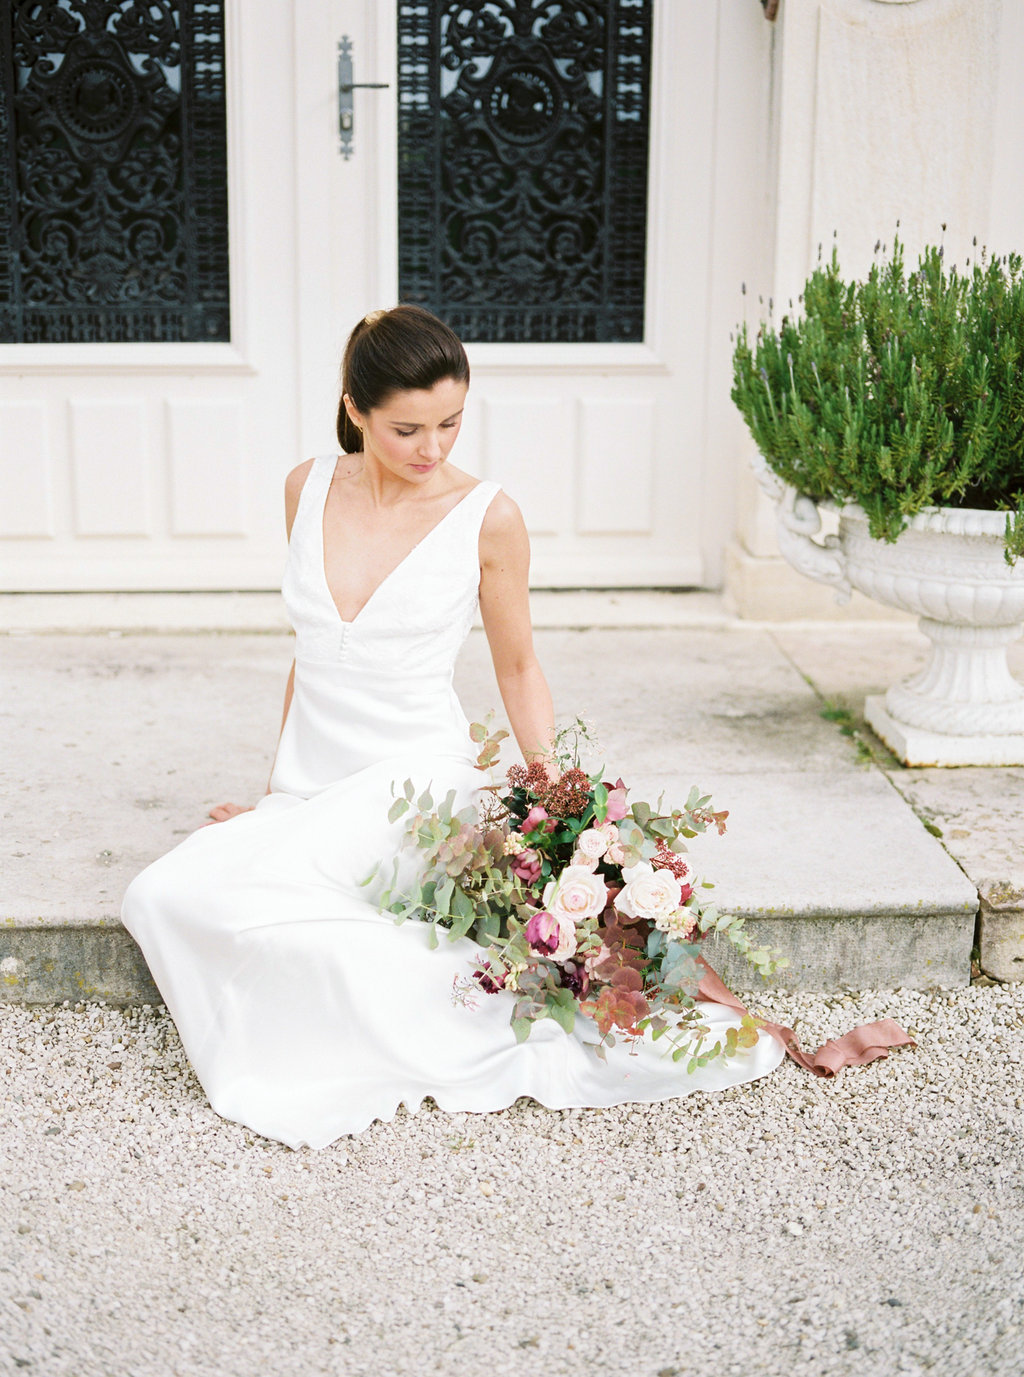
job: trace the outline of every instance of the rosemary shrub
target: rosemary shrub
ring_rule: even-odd
[[[1024,287],[1020,255],[988,259],[984,252],[967,272],[945,271],[942,248],[926,247],[915,271],[905,272],[902,245],[896,240],[890,261],[876,261],[864,282],[842,280],[836,249],[827,265],[820,264],[804,286],[801,316],[785,315],[777,330],[762,322],[752,346],[744,325],[735,345],[733,398],[771,471],[813,500],[858,504],[867,515],[872,536],[893,542],[912,516],[928,506],[1006,510],[1006,559],[1012,564],[1024,551]]]

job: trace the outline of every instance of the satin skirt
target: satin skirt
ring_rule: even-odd
[[[496,1111],[527,1095],[552,1109],[659,1101],[736,1085],[770,1073],[785,1055],[779,1043],[763,1032],[754,1048],[690,1074],[648,1038],[633,1050],[620,1041],[602,1062],[591,1048],[598,1034],[590,1020],[580,1019],[570,1035],[548,1019],[535,1025],[527,1041],[517,1045],[509,1023],[512,994],[476,995],[469,1005],[453,996],[454,987],[479,963],[481,949],[468,938],[430,948],[425,924],[396,922],[377,907],[397,853],[408,876],[415,872],[416,853],[402,849],[403,822],[387,822],[393,783],[412,778],[418,792],[429,785],[438,800],[455,787],[459,805],[472,801],[482,776],[462,756],[426,756],[378,761],[308,798],[272,792],[253,811],[196,832],[138,876],[126,892],[121,919],[144,953],[202,1087],[216,1113],[293,1147],[323,1148],[342,1135],[360,1132],[377,1119],[389,1121],[402,1103],[413,1113],[428,1095],[445,1111]],[[730,1009],[711,1003],[700,1006],[715,1035],[738,1021]],[[365,883],[377,860],[386,861],[382,874]]]

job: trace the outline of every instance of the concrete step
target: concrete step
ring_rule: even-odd
[[[677,612],[669,628],[539,629],[536,641],[562,716],[580,712],[598,723],[607,768],[626,776],[635,797],[683,797],[694,781],[732,814],[726,836],[699,839],[694,848],[722,906],[745,915],[757,937],[786,952],[792,965],[775,983],[806,989],[921,987],[967,983],[975,928],[984,829],[951,828],[975,839],[968,874],[921,821],[967,812],[993,772],[899,772],[855,717],[826,722],[812,678],[836,678],[844,646],[869,692],[886,686],[888,667],[853,653],[867,635],[889,637],[890,660],[914,660],[916,633],[903,628],[768,630]],[[1,644],[0,701],[10,748],[0,767],[4,799],[0,907],[0,1000],[42,1002],[99,998],[120,1004],[159,999],[141,957],[117,918],[123,888],[136,872],[202,822],[207,806],[227,799],[254,800],[264,789],[292,647],[287,634],[189,632],[187,607],[176,635],[39,634],[25,627]],[[484,637],[474,632],[459,668],[459,690],[471,718],[499,704]],[[751,984],[742,967],[724,960],[721,973],[740,988]],[[1000,773],[1023,795],[1024,770]],[[847,677],[828,692],[858,698]]]

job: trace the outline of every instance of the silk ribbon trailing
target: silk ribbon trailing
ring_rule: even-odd
[[[866,1064],[874,1060],[887,1057],[890,1048],[904,1046],[916,1046],[915,1040],[891,1019],[885,1019],[859,1026],[841,1037],[827,1042],[812,1056],[803,1051],[793,1028],[758,1019],[767,1032],[781,1043],[789,1057],[802,1067],[819,1077],[833,1077],[841,1068]],[[704,971],[699,984],[697,998],[729,1007],[743,1014],[749,1012],[702,957],[697,958]]]

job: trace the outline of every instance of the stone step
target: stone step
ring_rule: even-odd
[[[842,628],[819,664],[800,638],[820,634],[712,623],[680,613],[667,628],[539,629],[536,643],[563,716],[579,711],[599,724],[608,770],[626,775],[634,797],[683,799],[694,781],[731,814],[725,837],[698,838],[693,850],[722,907],[745,916],[756,938],[785,952],[791,963],[772,983],[807,989],[950,985],[967,983],[985,852],[970,855],[967,876],[918,817],[946,816],[913,796],[927,796],[935,771],[895,772],[822,717],[822,699],[809,681],[834,675],[842,644],[862,646],[865,630]],[[175,635],[18,634],[3,641],[0,688],[13,746],[0,763],[4,801],[0,886],[0,1000],[37,1002],[98,998],[121,1004],[159,999],[138,950],[118,922],[120,896],[133,875],[202,822],[207,806],[225,800],[251,801],[264,790],[292,646],[287,634],[189,632],[187,608]],[[499,703],[483,634],[472,634],[460,667],[457,685],[471,719]],[[714,951],[710,958],[738,989],[752,984],[743,966]],[[916,654],[912,631],[886,632],[903,656]],[[979,772],[946,772],[941,789],[963,789]],[[884,678],[860,666],[867,689],[885,687]]]

